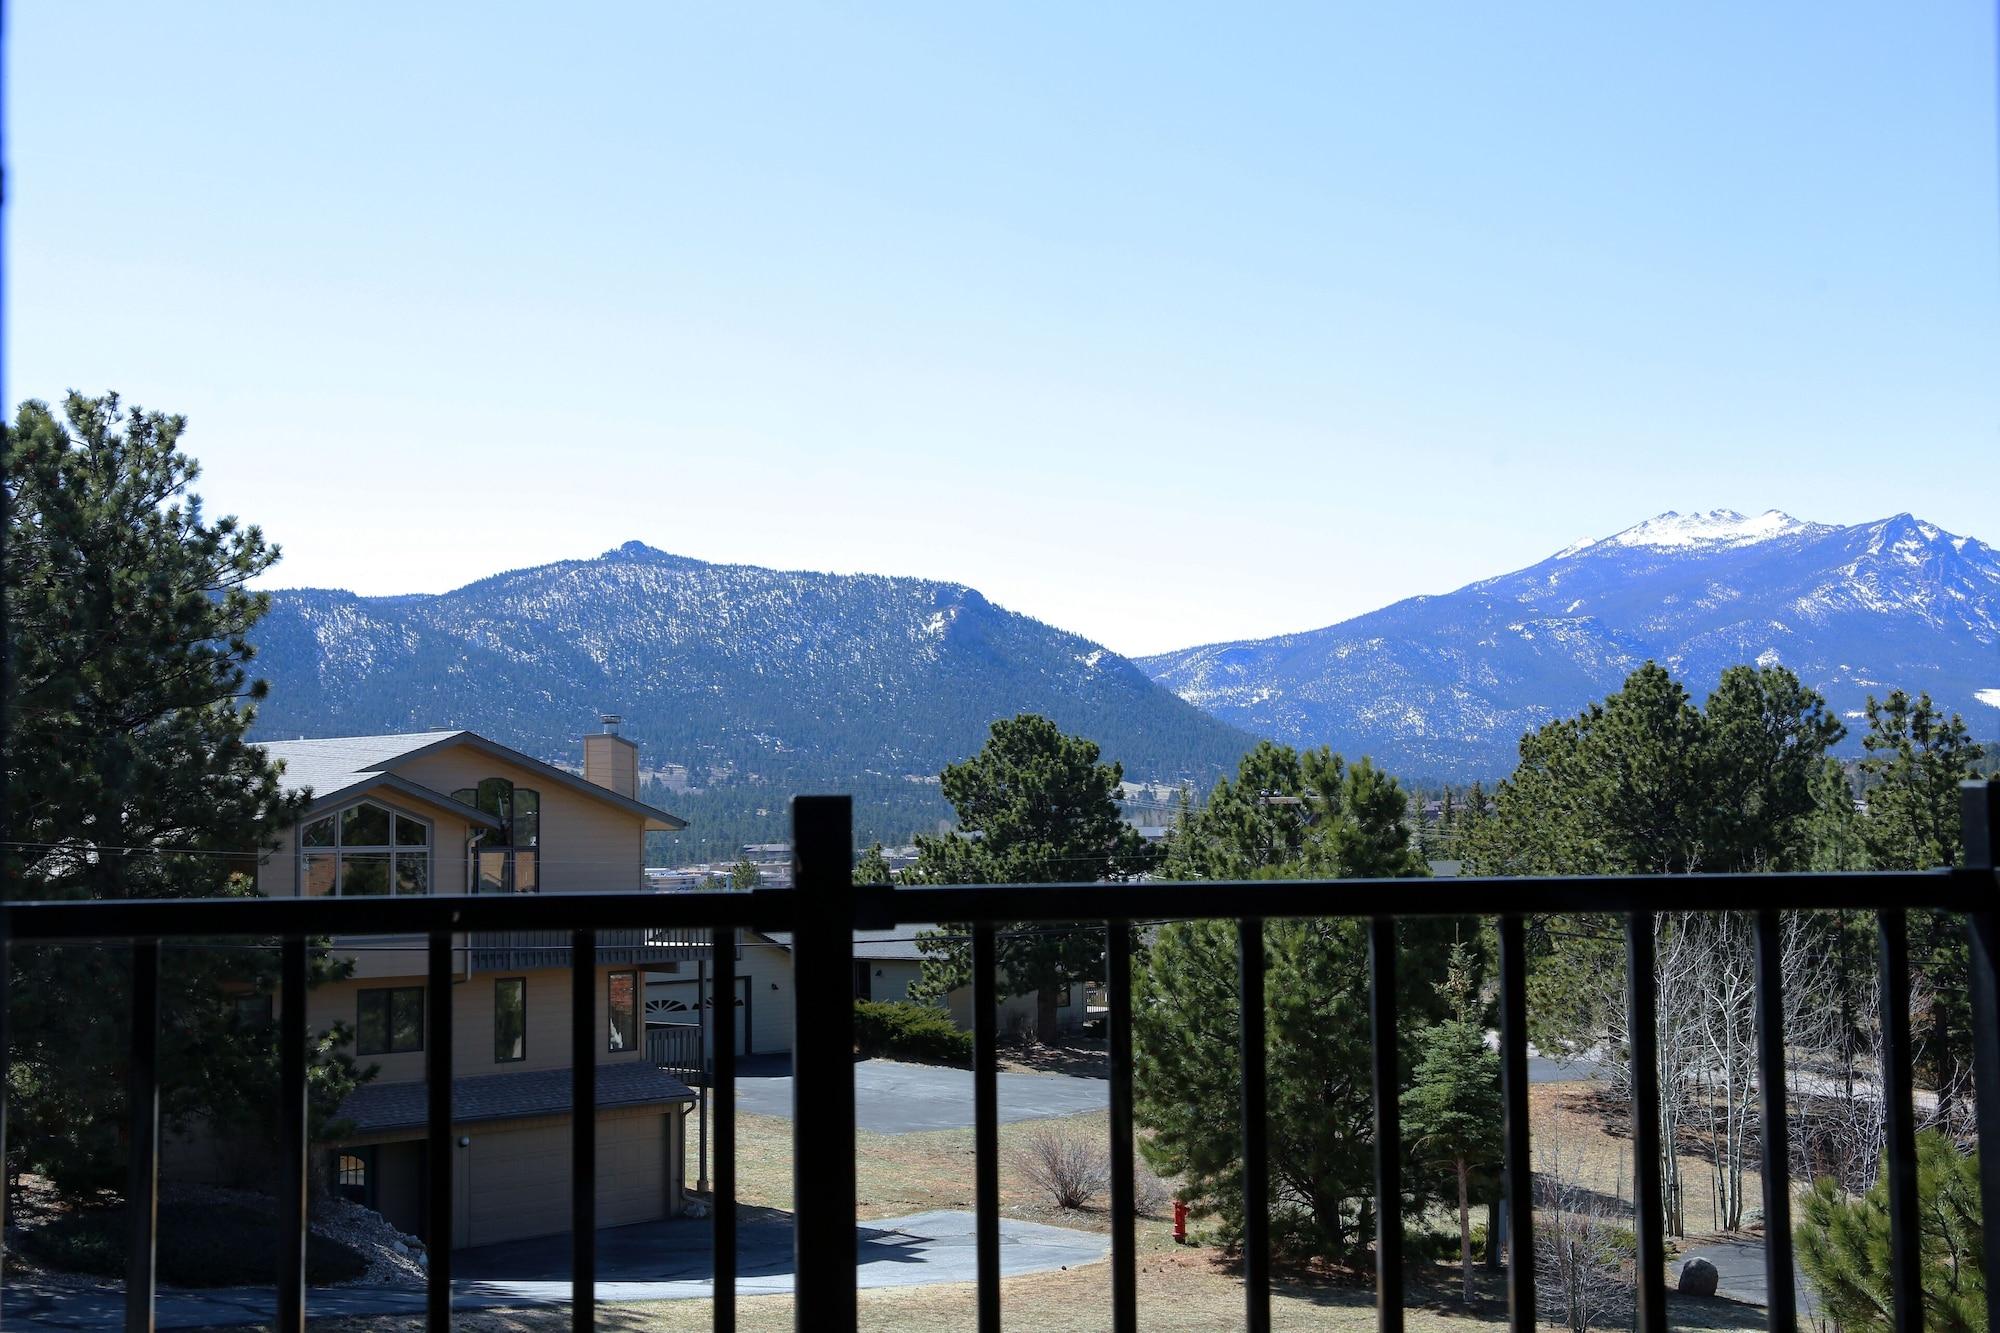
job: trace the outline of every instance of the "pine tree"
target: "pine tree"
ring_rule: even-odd
[[[1404,1138],[1421,1173],[1442,1167],[1454,1178],[1460,1231],[1463,1298],[1469,1305],[1474,1299],[1470,1213],[1476,1177],[1501,1158],[1500,1063],[1498,1053],[1487,1046],[1471,981],[1472,961],[1464,945],[1453,946],[1451,968],[1440,988],[1450,1009],[1450,1016],[1418,1034],[1412,1085],[1402,1096]]]
[[[1918,1205],[1923,1327],[1935,1333],[1987,1333],[1986,1291],[1990,1276],[1983,1272],[1983,1233],[1988,1221],[1982,1210],[1977,1153],[1962,1156],[1942,1132],[1928,1131],[1917,1136]],[[1795,1232],[1798,1258],[1834,1326],[1851,1331],[1896,1329],[1889,1258],[1889,1173],[1885,1167],[1868,1193],[1860,1199],[1843,1198],[1831,1177],[1819,1177],[1801,1200]]]
[[[1867,754],[1859,766],[1867,781],[1867,814],[1859,825],[1869,859],[1876,868],[1914,870],[1955,865],[1963,852],[1958,785],[1977,776],[1978,749],[1958,714],[1944,715],[1924,693],[1914,701],[1898,690],[1882,702],[1870,697],[1866,706],[1869,730],[1862,740]],[[1920,910],[1910,920],[1911,961],[1915,979],[1927,1000],[1926,1039],[1917,1064],[1941,1095],[1941,1112],[1949,1112],[1951,1096],[1970,1063],[1971,1028],[1969,954],[1962,928],[1952,914]]]
[[[989,739],[977,755],[942,771],[941,788],[958,815],[957,832],[917,839],[918,861],[904,874],[907,882],[1052,884],[1133,878],[1153,866],[1158,856],[1120,817],[1116,797],[1123,770],[1116,763],[1101,763],[1095,742],[1065,734],[1045,717],[1025,714],[991,723]],[[1037,1039],[1048,1043],[1056,1040],[1059,996],[1064,987],[1102,976],[1103,938],[1101,930],[1052,928],[1044,923],[1023,922],[997,930],[998,985],[1009,994],[1037,996]],[[942,995],[970,980],[969,924],[947,924],[927,940],[921,994]]]
[[[191,487],[199,468],[177,449],[183,418],[122,408],[117,397],[68,396],[60,419],[43,402],[26,402],[4,441],[8,518],[5,588],[11,696],[4,702],[8,845],[0,849],[5,893],[27,899],[110,899],[253,895],[256,863],[304,806],[304,795],[285,793],[277,767],[244,740],[265,685],[248,677],[249,635],[267,602],[245,586],[278,558],[259,530],[226,517],[209,523]],[[73,1197],[118,1183],[125,1155],[123,1090],[113,1072],[125,1063],[130,989],[128,954],[117,946],[14,946],[9,974],[10,1115],[27,1160]],[[274,1030],[236,1021],[235,996],[271,992],[275,969],[268,951],[187,945],[166,951],[161,980],[162,1115],[170,1127],[206,1116],[221,1132],[270,1131],[270,1100],[244,1097],[245,1088],[276,1086]],[[321,1124],[356,1079],[323,1036],[310,1082],[316,1121]],[[318,975],[342,971],[319,955]]]
[[[853,882],[857,885],[887,885],[893,883],[894,877],[885,858],[883,846],[880,842],[875,842],[858,858],[853,871]]]
[[[1367,926],[1355,918],[1266,922],[1268,1093],[1274,1245],[1301,1254],[1354,1263],[1373,1234],[1371,1061],[1368,1018]],[[1153,1133],[1139,1142],[1143,1154],[1163,1174],[1180,1175],[1198,1214],[1219,1216],[1226,1240],[1241,1237],[1241,1141],[1237,1131],[1241,1070],[1236,1022],[1237,928],[1229,922],[1163,924],[1133,972],[1136,1118]],[[1335,754],[1266,744],[1244,757],[1234,780],[1226,780],[1174,832],[1166,871],[1171,877],[1225,879],[1425,875],[1426,867],[1410,842],[1401,786],[1364,760],[1349,767]],[[1398,995],[1404,1043],[1445,1008],[1430,979],[1442,973],[1455,934],[1472,935],[1472,923],[1417,919],[1400,924]]]

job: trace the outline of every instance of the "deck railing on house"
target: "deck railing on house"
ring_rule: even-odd
[[[1226,919],[1239,923],[1246,1324],[1257,1333],[1270,1324],[1262,927],[1267,918],[1344,916],[1370,921],[1371,1039],[1375,1047],[1376,1217],[1399,1217],[1403,1192],[1396,1094],[1395,919],[1431,915],[1497,916],[1505,1152],[1503,1180],[1510,1327],[1535,1328],[1534,1221],[1529,1152],[1524,917],[1545,912],[1617,913],[1625,917],[1637,1238],[1637,1325],[1645,1333],[1667,1330],[1652,917],[1665,910],[1739,911],[1755,915],[1763,1143],[1787,1143],[1778,925],[1781,911],[1837,909],[1877,912],[1895,1327],[1909,1333],[1922,1327],[1906,911],[1933,908],[1964,914],[1971,946],[1976,1094],[1986,1216],[2000,1218],[2000,990],[1994,840],[1999,787],[1969,783],[1964,790],[1967,863],[1956,870],[1885,873],[1034,886],[858,887],[851,884],[851,812],[847,797],[798,798],[793,809],[797,888],[747,893],[601,894],[456,898],[225,900],[0,905],[0,942],[133,940],[128,1328],[152,1327],[158,1127],[158,962],[162,941],[242,935],[275,940],[282,952],[282,1260],[278,1328],[304,1328],[307,1151],[306,1050],[307,939],[332,934],[415,932],[427,936],[431,986],[450,987],[454,931],[566,932],[573,975],[572,1309],[575,1328],[593,1327],[595,1290],[594,957],[609,932],[703,931],[720,959],[743,927],[793,932],[797,1002],[794,1058],[795,1306],[800,1329],[847,1330],[856,1327],[855,1109],[849,1005],[854,930],[930,921],[973,922],[978,1328],[998,1330],[1001,1298],[995,1044],[995,924],[1005,922],[1103,922],[1107,945],[1112,1241],[1110,1326],[1136,1330],[1131,963],[1134,924],[1156,919]],[[734,1006],[713,1008],[715,1328],[735,1326]],[[1771,1329],[1794,1328],[1788,1152],[1765,1152],[1763,1179]],[[428,1214],[433,1236],[452,1234],[452,1079],[428,1080]],[[1402,1328],[1402,1228],[1385,1225],[1376,1246],[1378,1327]],[[429,1270],[428,1326],[450,1327],[451,1252],[434,1246]],[[453,1049],[451,1005],[426,1006],[426,1049],[433,1060]],[[1986,1228],[1986,1271],[2000,1274],[2000,1226]],[[2000,1283],[1989,1285],[1989,1322],[2000,1329]]]
[[[567,929],[470,931],[467,940],[473,972],[516,971],[567,966],[571,961],[572,935]],[[638,927],[598,931],[596,939],[596,955],[599,966],[658,966],[708,958],[711,941],[704,932],[672,927]]]

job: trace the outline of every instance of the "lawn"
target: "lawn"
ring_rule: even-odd
[[[865,1220],[941,1208],[973,1208],[973,1132],[962,1129],[905,1135],[857,1134],[857,1213]],[[1243,1326],[1244,1290],[1232,1263],[1213,1245],[1175,1246],[1166,1220],[1142,1218],[1137,1225],[1140,1327],[1150,1330],[1205,1330]],[[1109,1264],[1101,1263],[1075,1269],[1009,1278],[1001,1286],[1007,1327],[1061,1333],[1094,1333],[1109,1326]],[[1593,1189],[1630,1198],[1630,1145],[1619,1135],[1610,1109],[1591,1102],[1586,1085],[1548,1085],[1535,1089],[1535,1128],[1566,1134]],[[1273,1285],[1273,1327],[1282,1330],[1366,1330],[1375,1327],[1372,1287],[1296,1273],[1280,1275]],[[1478,1273],[1479,1301],[1469,1310],[1460,1305],[1455,1265],[1432,1265],[1413,1270],[1407,1300],[1412,1333],[1438,1333],[1504,1325],[1504,1295],[1498,1273]],[[960,1330],[974,1325],[976,1293],[969,1283],[869,1290],[859,1294],[863,1328],[885,1330]],[[784,1117],[738,1115],[738,1194],[745,1206],[783,1210],[791,1207],[791,1122]],[[1002,1211],[1009,1216],[1098,1231],[1109,1229],[1102,1208],[1064,1213],[1037,1199],[1017,1160],[1027,1136],[1048,1123],[1102,1138],[1107,1117],[1095,1113],[1000,1126]],[[675,1301],[599,1308],[598,1327],[640,1333],[707,1329],[713,1314],[708,1301]],[[456,1326],[477,1333],[550,1333],[568,1326],[565,1306],[459,1315]],[[1761,1328],[1763,1312],[1728,1301],[1675,1301],[1676,1329]],[[739,1327],[748,1330],[791,1329],[795,1312],[790,1296],[747,1298],[740,1303]],[[397,1333],[422,1327],[415,1319],[353,1319],[315,1322],[332,1333]],[[691,1165],[697,1148],[691,1124],[688,1145]],[[1702,1164],[1688,1162],[1690,1182]]]

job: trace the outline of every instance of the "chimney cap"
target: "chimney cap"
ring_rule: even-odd
[[[617,728],[622,722],[622,716],[615,713],[602,713],[598,719],[607,734],[617,734]]]

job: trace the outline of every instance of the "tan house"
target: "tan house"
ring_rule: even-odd
[[[738,1055],[786,1054],[792,1051],[793,984],[792,935],[788,932],[763,932],[741,930],[734,976],[724,987],[732,992],[738,1013],[736,1034]],[[920,982],[924,953],[917,936],[939,928],[928,923],[854,932],[853,997],[881,1001],[913,1001],[912,989]],[[654,970],[646,979],[646,1020],[651,1030],[703,1023],[714,987],[700,988],[690,967],[675,975]],[[1005,997],[998,1005],[998,1028],[1003,1037],[1017,1037],[1034,1029],[1038,992]],[[1080,1030],[1088,1015],[1079,986],[1058,997],[1058,1026],[1064,1031]],[[947,1010],[957,1026],[970,1031],[972,1020],[971,988],[955,988],[935,1004]]]
[[[571,1042],[570,948],[562,931],[464,934],[456,939],[451,994],[427,994],[427,953],[419,937],[342,937],[333,948],[354,961],[353,977],[312,991],[307,1014],[315,1032],[343,1022],[354,1034],[353,1055],[379,1072],[344,1103],[338,1117],[352,1126],[327,1163],[336,1189],[376,1209],[401,1230],[429,1238],[425,1213],[425,1009],[438,1001],[453,1005],[454,1247],[567,1231]],[[313,793],[304,816],[260,867],[259,886],[266,896],[551,893],[642,889],[645,832],[683,828],[684,820],[636,800],[637,746],[608,731],[585,737],[582,778],[468,731],[272,742],[264,750],[283,765],[286,785]],[[690,972],[708,948],[660,932],[600,931],[597,985],[598,1225],[613,1226],[672,1215],[681,1209],[683,1114],[696,1097],[684,1083],[646,1061],[645,975]]]

